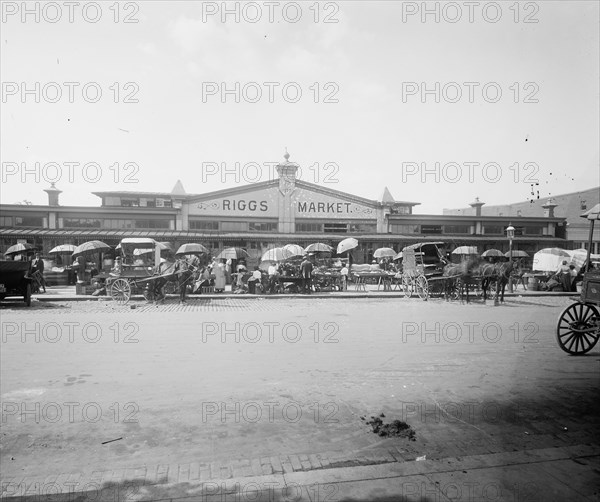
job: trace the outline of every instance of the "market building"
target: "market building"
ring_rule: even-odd
[[[47,251],[59,244],[79,244],[96,238],[114,246],[124,237],[148,237],[177,244],[199,241],[215,253],[224,248],[234,246],[245,248],[253,259],[258,259],[266,249],[288,243],[296,243],[304,246],[314,242],[323,242],[334,246],[345,237],[352,236],[359,239],[361,246],[355,253],[356,263],[371,261],[373,250],[383,246],[401,250],[404,246],[421,241],[445,241],[449,250],[461,245],[477,245],[480,251],[491,248],[507,251],[509,246],[505,230],[511,223],[518,229],[512,247],[532,253],[544,247],[578,248],[585,239],[577,235],[576,242],[568,235],[572,219],[561,212],[566,204],[557,196],[541,214],[510,213],[490,214],[482,201],[474,200],[469,211],[456,210],[459,214],[426,215],[413,212],[418,202],[396,200],[386,186],[380,200],[368,199],[297,179],[298,165],[290,161],[286,151],[285,160],[277,166],[278,179],[201,194],[188,194],[179,180],[170,192],[113,191],[93,193],[101,199],[100,207],[78,206],[61,206],[59,202],[60,190],[54,185],[47,189],[49,205],[0,204],[0,243],[2,252],[17,242],[28,242]],[[588,202],[590,207],[595,203],[590,195]]]

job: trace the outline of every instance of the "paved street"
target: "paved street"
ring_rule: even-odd
[[[590,448],[597,459],[600,434],[600,345],[583,357],[570,357],[555,342],[556,319],[570,298],[512,298],[503,306],[400,299],[225,299],[191,301],[186,305],[150,306],[138,301],[122,307],[106,301],[40,303],[31,311],[18,306],[2,310],[1,394],[2,402],[2,477],[4,484],[36,479],[60,483],[86,479],[117,483],[145,477],[148,483],[168,483],[288,473],[311,473],[332,467],[369,466],[406,462],[415,463],[482,455],[516,455],[525,450],[555,452],[567,447]],[[513,476],[496,481],[522,489],[518,500],[537,500],[523,494],[555,486],[565,489],[570,480],[549,471],[543,480],[523,477],[516,468]],[[382,421],[404,420],[415,430],[415,439],[377,436],[365,422],[383,413]],[[596,475],[598,462],[580,468],[583,478]],[[367,491],[378,483],[362,485],[360,500],[372,500]],[[579,494],[599,493],[590,480]]]

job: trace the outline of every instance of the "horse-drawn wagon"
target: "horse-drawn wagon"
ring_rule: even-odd
[[[584,354],[590,351],[596,344],[600,336],[600,316],[599,312],[600,302],[600,270],[591,267],[591,252],[593,240],[594,222],[600,219],[600,203],[581,216],[590,220],[590,226],[586,271],[584,275],[580,297],[560,314],[557,326],[557,341],[562,350],[573,355]]]
[[[402,251],[402,270],[401,275],[402,289],[406,298],[410,298],[415,293],[423,300],[427,300],[431,294],[441,294],[445,292],[448,277],[443,277],[443,268],[446,263],[445,258],[445,244],[442,242],[430,242],[428,243],[418,243],[405,247]]]

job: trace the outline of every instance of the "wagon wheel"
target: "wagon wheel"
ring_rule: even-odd
[[[27,307],[31,307],[31,300],[32,288],[31,283],[28,282],[26,286],[24,297],[24,301]]]
[[[113,300],[118,303],[123,304],[127,303],[131,297],[131,286],[129,282],[125,279],[120,278],[113,281],[110,292]]]
[[[584,354],[592,349],[600,337],[600,320],[597,308],[591,305],[587,305],[582,303],[574,303],[565,309],[561,314],[558,321],[557,330],[557,340],[561,349],[573,355]]]
[[[405,298],[409,298],[412,296],[413,290],[413,283],[412,279],[408,276],[403,276],[402,279],[402,290],[403,288]]]
[[[427,280],[425,276],[421,275],[416,278],[415,283],[415,288],[418,295],[424,301],[428,299],[429,293],[429,285]]]
[[[179,290],[178,283],[173,281],[168,281],[170,282],[167,282],[164,288],[164,291],[165,295],[168,294],[174,294],[179,293],[178,288]]]

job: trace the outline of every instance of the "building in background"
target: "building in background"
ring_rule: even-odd
[[[290,161],[287,152],[284,161],[277,166],[278,179],[201,194],[188,194],[179,180],[170,192],[110,191],[93,193],[101,199],[100,207],[59,206],[60,190],[53,185],[47,190],[49,202],[48,206],[7,204],[0,205],[0,244],[2,252],[17,242],[28,242],[40,247],[46,252],[56,245],[68,243],[77,244],[97,238],[115,247],[123,237],[150,237],[160,241],[169,241],[177,245],[188,242],[201,242],[214,253],[229,246],[244,247],[255,260],[268,248],[293,242],[305,246],[314,242],[323,242],[334,246],[345,237],[352,236],[358,238],[361,246],[355,253],[357,263],[371,260],[373,251],[379,247],[391,247],[398,251],[408,244],[423,241],[445,241],[449,250],[461,245],[476,245],[481,252],[490,248],[508,251],[505,228],[511,224],[517,228],[514,247],[532,253],[544,247],[578,248],[588,237],[579,235],[587,226],[584,220],[577,220],[582,207],[559,197],[545,210],[532,214],[517,210],[492,212],[476,199],[469,210],[444,211],[442,215],[414,214],[414,208],[420,203],[395,200],[387,186],[379,200],[369,199],[295,179],[299,166]],[[591,194],[586,199],[589,208],[595,203]]]

